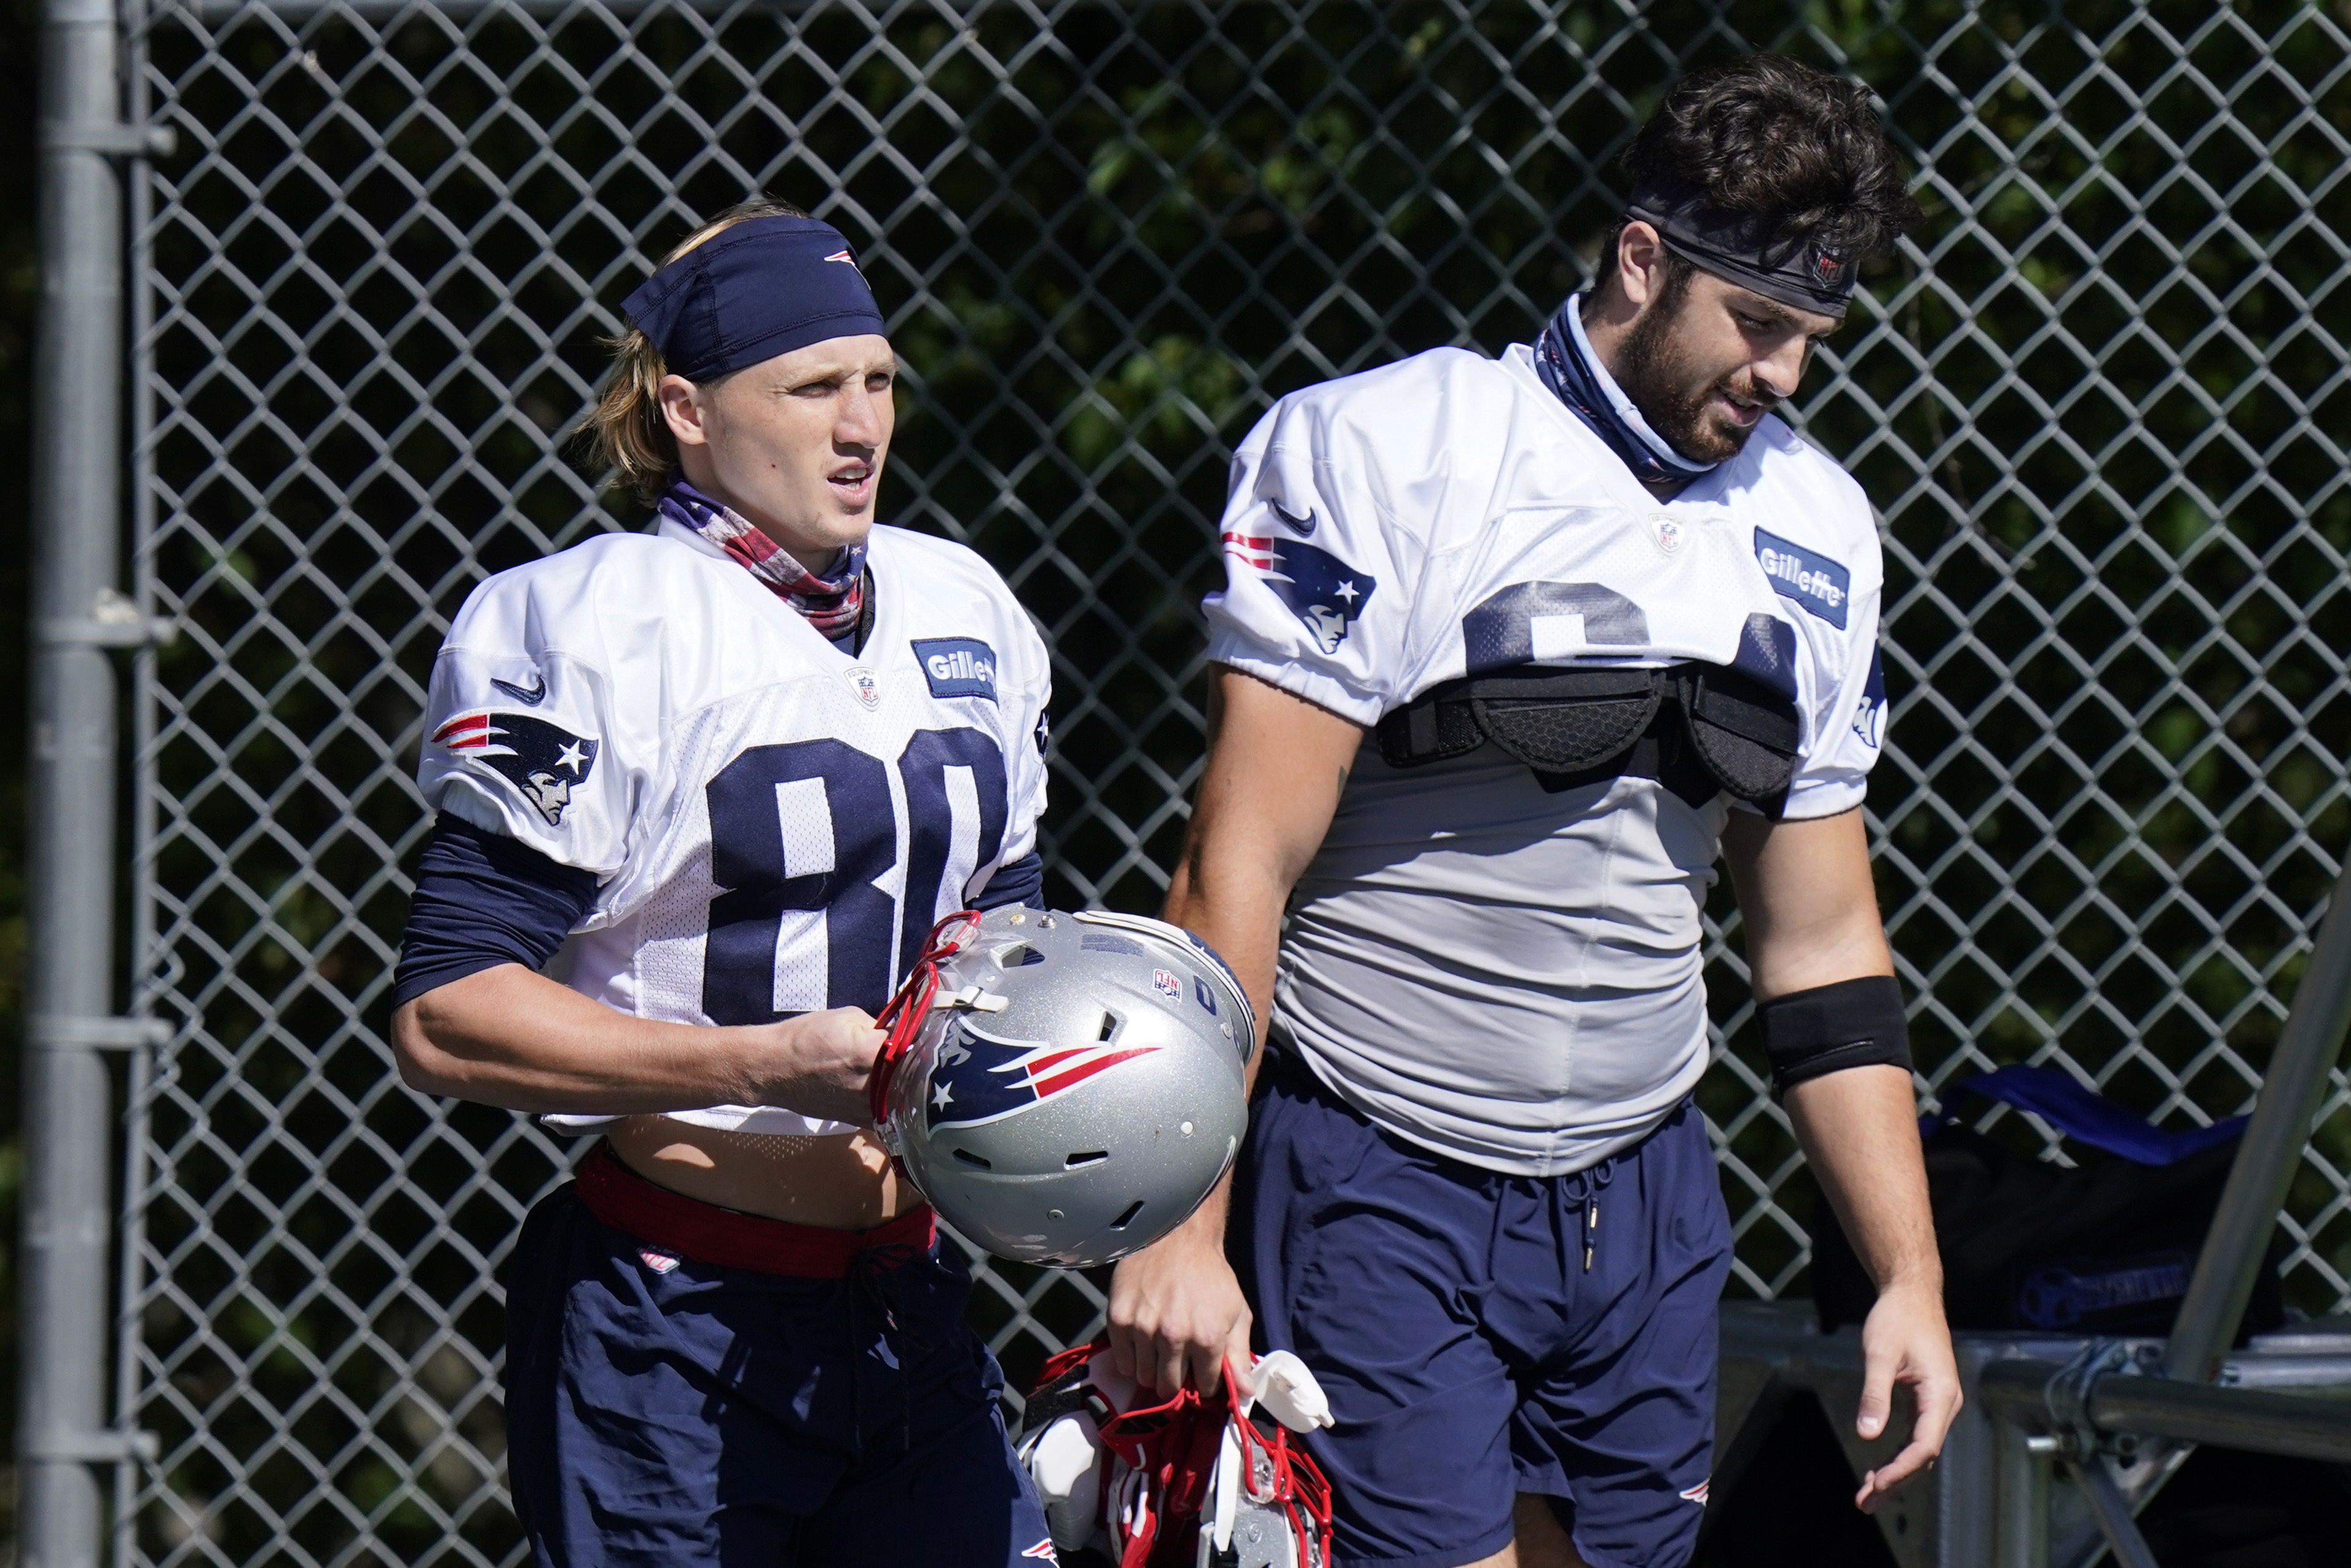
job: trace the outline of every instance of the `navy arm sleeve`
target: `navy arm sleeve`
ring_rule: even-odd
[[[1040,855],[1033,851],[1019,860],[999,866],[983,889],[974,900],[974,907],[983,911],[1014,904],[1041,907],[1042,864]]]
[[[593,904],[599,883],[593,873],[560,864],[514,839],[487,831],[443,812],[425,843],[394,981],[392,1005],[397,1008],[443,985],[505,963],[518,963],[536,971],[543,967]]]

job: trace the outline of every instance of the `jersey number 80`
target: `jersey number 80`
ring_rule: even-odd
[[[936,917],[955,834],[947,770],[967,768],[978,807],[976,868],[997,858],[1008,822],[1008,775],[1001,750],[985,732],[965,728],[914,731],[895,763],[905,800],[909,842],[904,846],[904,908],[878,885],[901,855],[886,762],[836,738],[756,746],[742,752],[706,784],[713,880],[724,890],[710,903],[703,980],[703,1012],[716,1025],[758,1025],[796,1015],[776,1008],[778,965],[788,915],[822,911],[827,1007],[854,1006],[878,1012]],[[818,782],[830,821],[831,866],[794,874],[787,862],[782,786]]]

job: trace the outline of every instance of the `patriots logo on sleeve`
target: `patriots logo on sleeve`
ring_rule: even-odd
[[[927,1127],[990,1122],[1028,1109],[1125,1061],[1153,1053],[1158,1046],[1120,1047],[1112,1040],[1071,1047],[1040,1041],[1003,1039],[987,1034],[959,1017],[939,1048],[925,1118]]]
[[[1221,536],[1227,556],[1250,568],[1309,630],[1322,653],[1334,654],[1376,589],[1376,580],[1320,548],[1296,540],[1227,533]]]
[[[586,784],[601,746],[598,739],[580,737],[538,717],[514,713],[478,711],[453,717],[434,732],[433,740],[461,755],[478,761],[512,783],[551,826],[559,825],[575,788]]]
[[[1862,695],[1857,704],[1852,728],[1855,736],[1873,750],[1882,748],[1886,722],[1886,685],[1881,655],[1874,649]]]

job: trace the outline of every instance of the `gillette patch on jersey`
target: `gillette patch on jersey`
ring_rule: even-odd
[[[1757,559],[1777,592],[1842,631],[1847,626],[1846,604],[1850,595],[1850,574],[1846,567],[1758,527],[1753,536]]]
[[[965,1019],[956,1018],[938,1047],[925,1113],[925,1126],[985,1123],[1023,1111],[1128,1060],[1153,1053],[1158,1046],[1123,1047],[1111,1040],[1070,1047],[1050,1042],[1005,1039],[987,1034]]]
[[[1260,538],[1228,533],[1222,536],[1227,556],[1257,570],[1267,586],[1307,626],[1322,653],[1334,654],[1376,589],[1376,580],[1317,547],[1286,538]]]
[[[997,702],[997,656],[988,644],[974,638],[914,640],[911,645],[934,697],[979,697]]]
[[[433,741],[486,767],[512,783],[551,826],[559,825],[575,789],[587,783],[601,745],[598,739],[580,737],[535,716],[507,712],[477,711],[453,717],[434,733]]]

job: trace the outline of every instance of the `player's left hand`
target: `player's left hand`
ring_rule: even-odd
[[[1221,1205],[1211,1203],[1158,1241],[1120,1261],[1114,1270],[1107,1312],[1108,1343],[1114,1369],[1144,1386],[1171,1396],[1189,1382],[1206,1395],[1217,1391],[1224,1364],[1249,1365],[1251,1314],[1222,1246]]]
[[[1917,1408],[1910,1440],[1889,1462],[1867,1473],[1855,1500],[1862,1512],[1873,1512],[1894,1490],[1934,1461],[1964,1400],[1938,1289],[1896,1283],[1883,1289],[1863,1328],[1864,1383],[1855,1429],[1864,1439],[1875,1439],[1887,1428],[1895,1386],[1908,1385]]]

